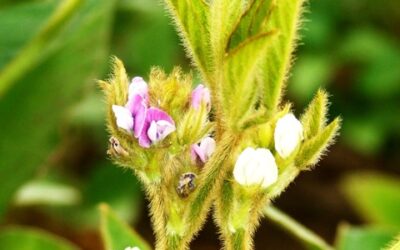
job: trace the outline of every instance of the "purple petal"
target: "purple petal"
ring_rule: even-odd
[[[194,109],[198,109],[203,102],[204,102],[209,110],[211,107],[211,101],[210,92],[208,88],[206,88],[203,84],[199,84],[192,92],[192,96],[191,94],[192,99],[191,104]]]
[[[151,144],[156,143],[162,140],[176,129],[175,124],[172,118],[165,112],[157,108],[152,107],[147,110],[146,114],[146,118],[141,131],[139,138],[139,144],[143,147],[148,148]]]
[[[147,102],[143,97],[139,95],[136,95],[129,99],[127,105],[126,103],[126,108],[129,109],[133,116],[135,121],[134,128],[134,134],[137,139],[141,133],[142,130],[145,122],[147,109]]]
[[[204,163],[206,162],[206,157],[203,150],[202,150],[198,144],[193,144],[191,148],[194,154],[195,154],[194,161],[196,162],[198,158],[202,163]]]
[[[163,120],[168,122],[174,125],[175,124],[172,118],[164,111],[160,109],[153,107],[152,107],[148,109],[146,117],[146,122],[152,123],[150,122],[154,121],[158,121]]]
[[[216,144],[214,139],[210,137],[206,137],[201,140],[200,144],[196,144],[192,145],[191,149],[192,159],[197,160],[197,157],[202,163],[206,163],[211,156],[214,152],[216,147]]]
[[[139,95],[146,99],[148,99],[148,86],[146,82],[144,81],[142,77],[134,77],[131,82],[129,86],[128,93],[129,99],[133,98],[135,95]]]

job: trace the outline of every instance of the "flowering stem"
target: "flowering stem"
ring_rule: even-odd
[[[295,237],[299,240],[304,244],[312,249],[319,250],[333,250],[333,248],[328,244],[320,237],[313,232],[302,225],[286,214],[276,208],[269,205],[264,208],[264,215],[270,220]]]

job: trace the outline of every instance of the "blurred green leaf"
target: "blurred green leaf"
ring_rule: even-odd
[[[0,128],[0,177],[3,183],[0,195],[0,217],[4,212],[10,199],[17,188],[34,174],[36,168],[43,163],[58,141],[57,132],[67,109],[76,99],[84,86],[99,76],[107,62],[108,52],[107,52],[114,1],[104,1],[88,0],[65,26],[60,34],[56,39],[57,47],[50,56],[33,70],[25,73],[24,77],[16,83],[1,99],[0,112],[1,121]]]
[[[6,8],[0,9],[0,23],[2,24],[0,27],[0,69],[14,57],[18,54],[19,50],[36,34],[55,8],[57,3],[56,1],[42,1],[38,2],[36,1],[24,4],[20,4]],[[22,29],[14,27],[25,27]]]
[[[54,216],[61,219],[63,223],[76,227],[96,228],[99,224],[98,207],[99,203],[106,203],[113,208],[113,210],[118,217],[125,221],[129,221],[133,223],[137,222],[140,218],[142,214],[142,208],[144,199],[139,182],[132,172],[119,168],[107,161],[102,161],[90,166],[91,171],[83,180],[81,184],[79,184],[81,197],[80,202],[71,206],[65,206],[39,207]],[[69,214],[67,218],[62,217],[65,214]]]
[[[101,227],[101,231],[105,249],[108,250],[124,249],[127,247],[138,247],[142,250],[149,250],[152,248],[143,239],[126,224],[119,219],[111,210],[107,205],[103,204],[100,208],[101,212],[101,221],[102,219]]]
[[[289,91],[295,98],[303,104],[310,100],[317,90],[322,87],[326,87],[328,85],[332,78],[335,68],[334,62],[332,58],[326,55],[305,55],[299,58],[295,65],[293,71],[293,75],[290,84],[288,85]]]
[[[27,183],[20,187],[16,194],[14,201],[15,205],[21,206],[32,205],[74,205],[78,203],[81,199],[81,195],[79,191],[74,187],[64,184],[53,181],[47,180],[35,180]]]
[[[155,65],[159,66],[168,71],[172,70],[173,66],[181,61],[184,56],[179,44],[179,39],[170,22],[168,16],[164,14],[163,9],[157,0],[148,0],[144,1],[138,0],[119,1],[124,7],[118,13],[115,22],[113,40],[113,53],[123,61],[126,67],[128,72],[132,72],[132,74],[146,76],[149,72],[150,68]]]
[[[64,28],[65,24],[69,22],[71,18],[77,11],[82,3],[82,0],[66,0],[61,2],[40,30],[18,53],[0,72],[0,97],[27,72],[33,68],[54,49],[52,42],[62,30]],[[15,17],[11,17],[13,20]]]
[[[367,116],[361,117],[357,117],[350,114],[344,118],[345,121],[343,125],[343,138],[347,145],[348,145],[360,152],[364,154],[373,154],[378,152],[382,148],[386,138],[386,126],[389,124],[379,120],[373,119],[374,114],[370,114]]]
[[[391,240],[396,234],[396,231],[381,228],[373,227],[354,227],[347,225],[341,225],[339,228],[336,243],[337,250],[354,250],[358,249],[363,250],[376,250],[384,248]]]
[[[79,248],[74,246],[70,243],[63,239],[40,230],[27,228],[17,227],[10,227],[12,228],[7,228],[0,231],[0,249],[9,250],[76,250]]]
[[[95,209],[99,203],[106,203],[113,207],[114,210],[119,217],[125,221],[129,221],[133,222],[136,221],[140,214],[141,207],[143,203],[143,196],[140,188],[140,184],[131,171],[123,171],[123,169],[117,167],[112,164],[107,162],[102,164],[97,164],[87,180],[86,185],[83,192],[85,204],[84,205],[87,209],[86,217],[88,220],[95,215]],[[93,217],[91,221],[95,221]]]
[[[357,211],[361,214],[366,221],[398,229],[400,230],[400,179],[379,174],[370,173],[356,174],[356,173],[345,178],[341,184],[341,187],[349,202],[354,208]]]

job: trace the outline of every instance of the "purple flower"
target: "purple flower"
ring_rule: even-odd
[[[208,110],[212,109],[211,108],[211,100],[210,93],[209,89],[202,84],[199,84],[192,92],[191,99],[192,97],[191,104],[194,109],[199,109],[200,105],[204,102],[206,105]]]
[[[175,124],[172,118],[165,112],[155,107],[152,107],[147,110],[146,116],[141,133],[139,137],[139,145],[145,148],[149,148],[152,144],[156,144],[164,139],[171,133],[176,130]]]
[[[216,147],[216,143],[214,139],[210,137],[205,137],[199,143],[192,145],[191,150],[191,156],[193,161],[196,162],[199,160],[203,163],[206,163],[211,156],[214,152]]]
[[[133,132],[136,139],[140,135],[144,124],[148,102],[148,87],[146,82],[140,77],[135,77],[129,86],[128,93],[128,100],[124,107],[115,105],[114,104],[112,108],[115,115],[116,119],[117,126],[128,131],[129,132]]]

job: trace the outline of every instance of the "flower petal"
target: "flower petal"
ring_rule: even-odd
[[[144,81],[142,77],[134,77],[131,82],[129,86],[128,93],[128,99],[130,99],[134,97],[135,95],[139,95],[146,99],[148,99],[148,86],[146,82]]]
[[[296,148],[300,142],[303,138],[303,127],[299,120],[298,121],[293,114],[289,113],[284,116],[277,121],[276,126],[274,133],[275,148],[279,155],[284,158],[288,157]]]
[[[134,129],[134,134],[137,139],[140,135],[142,131],[145,122],[147,109],[147,102],[143,97],[139,95],[136,95],[131,98],[127,101],[126,108],[128,108],[132,114],[135,120]]]
[[[203,84],[199,84],[192,92],[191,99],[192,97],[191,104],[194,109],[198,109],[203,102],[206,104],[208,111],[211,107],[211,100],[210,93],[209,89],[204,86]]]
[[[195,144],[191,146],[192,153],[192,157],[193,161],[196,161],[198,157],[199,159],[202,163],[206,163],[211,156],[215,150],[216,146],[216,144],[215,140],[211,137],[206,137],[201,140],[199,144]]]
[[[235,180],[241,185],[246,186],[257,185],[261,185],[264,189],[276,182],[278,178],[278,168],[275,161],[274,157],[270,151],[270,150],[263,148],[253,149],[255,148],[248,147],[240,154],[237,160],[234,168],[233,173]]]
[[[133,129],[134,124],[134,120],[130,111],[130,110],[122,106],[114,105],[112,105],[112,109],[114,113],[116,119],[116,123],[118,127],[126,130],[130,133]]]
[[[146,118],[141,131],[139,138],[139,144],[143,147],[148,148],[152,143],[156,143],[164,139],[171,133],[176,130],[175,123],[171,117],[165,112],[157,108],[152,107],[147,110],[146,114]]]

